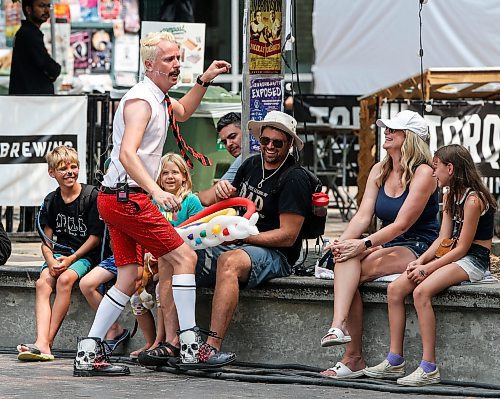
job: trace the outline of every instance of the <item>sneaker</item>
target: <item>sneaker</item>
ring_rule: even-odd
[[[181,346],[180,351],[180,361],[178,364],[178,368],[189,369],[196,369],[220,367],[228,364],[232,362],[236,359],[236,355],[231,352],[221,352],[216,349],[202,340],[201,334],[201,330],[196,326],[190,329],[179,331],[179,337]],[[207,335],[216,337],[216,334],[212,332],[205,332]]]
[[[78,341],[77,354],[74,363],[73,376],[79,377],[102,376],[121,376],[130,374],[129,367],[125,366],[114,365],[110,363],[109,358],[105,351],[103,342],[101,339],[92,337],[86,337],[84,338],[79,338]]]
[[[405,361],[400,365],[396,366],[392,366],[386,358],[384,361],[377,365],[372,367],[368,367],[363,370],[364,374],[369,377],[376,378],[397,378],[404,377],[406,372]]]
[[[425,373],[421,367],[418,367],[415,371],[406,377],[397,379],[397,384],[401,385],[412,386],[421,386],[440,383],[440,375],[438,367],[435,371],[429,373]]]

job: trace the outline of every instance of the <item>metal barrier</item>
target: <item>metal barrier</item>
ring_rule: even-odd
[[[103,170],[105,161],[110,152],[110,133],[112,129],[112,118],[114,114],[114,110],[109,105],[113,103],[108,92],[104,94],[88,94],[87,123],[87,149],[86,153],[87,173],[87,181],[90,184],[97,184],[95,178],[97,170]],[[3,224],[10,237],[15,240],[32,239],[36,236],[35,217],[40,207],[9,207],[0,207],[0,220]]]

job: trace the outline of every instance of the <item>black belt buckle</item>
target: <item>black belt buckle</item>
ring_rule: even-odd
[[[128,183],[124,182],[118,182],[116,188],[117,202],[120,202],[125,203],[129,201],[129,188]]]

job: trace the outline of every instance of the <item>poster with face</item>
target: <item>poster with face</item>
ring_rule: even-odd
[[[79,31],[77,32],[72,32],[70,38],[70,43],[73,55],[74,70],[74,74],[77,76],[81,74],[90,72],[91,58],[91,49],[90,40],[91,32],[87,31]]]
[[[110,73],[111,69],[112,55],[112,51],[111,30],[93,30],[91,34],[91,73],[96,74],[106,73]]]
[[[282,0],[270,0],[266,1],[258,0],[251,0],[250,5],[250,19],[249,23],[250,35],[249,62],[249,70],[250,74],[280,74],[282,65],[281,56],[281,48],[282,42],[281,38],[282,22]]]

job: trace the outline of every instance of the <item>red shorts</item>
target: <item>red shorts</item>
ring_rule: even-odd
[[[143,248],[150,251],[157,259],[182,245],[184,241],[152,202],[146,194],[138,193],[130,194],[128,203],[117,202],[116,194],[105,194],[99,191],[97,202],[99,213],[109,229],[116,266],[131,264],[142,264]]]

